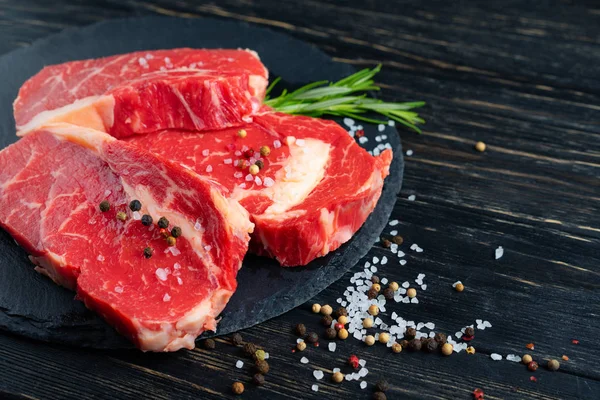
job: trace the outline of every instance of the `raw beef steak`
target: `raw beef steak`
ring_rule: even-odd
[[[179,49],[137,52],[102,58],[70,62],[46,67],[23,84],[14,103],[14,113],[19,136],[50,122],[66,122],[107,132],[117,138],[169,128],[192,130],[216,129],[235,126],[250,120],[251,116],[260,106],[268,81],[268,73],[255,52],[248,50],[215,50],[183,48]]]
[[[16,143],[0,152],[0,224],[30,253],[37,270],[64,286],[74,290],[87,307],[97,312],[144,351],[170,351],[194,347],[194,339],[205,330],[215,330],[217,318],[236,288],[236,275],[247,249],[252,225],[245,210],[234,200],[223,197],[219,185],[144,150],[103,133],[67,124],[57,124],[30,133]],[[164,216],[170,221],[167,231],[178,225],[182,233],[170,248],[156,222]],[[128,205],[134,199],[141,201],[142,209],[133,213]],[[139,219],[142,214],[150,214],[155,222],[147,226]],[[102,212],[98,206],[104,199],[110,202],[110,210]],[[143,251],[148,247],[154,249],[151,258],[146,258]],[[118,211],[127,213],[126,221],[115,218]]]
[[[251,252],[276,258],[284,266],[304,265],[316,258],[336,249],[351,238],[373,210],[380,196],[384,180],[388,174],[392,156],[391,150],[386,150],[378,157],[371,156],[355,142],[344,129],[334,122],[320,119],[264,111],[254,116],[254,122],[243,126],[247,136],[241,138],[238,134],[239,128],[199,133],[193,132],[167,131],[129,138],[128,140],[165,157],[219,182],[230,190],[229,196],[237,200],[248,210],[256,227],[251,242]],[[265,165],[256,176],[250,175],[248,166],[259,161]],[[270,149],[269,156],[261,156],[260,148],[267,145]]]

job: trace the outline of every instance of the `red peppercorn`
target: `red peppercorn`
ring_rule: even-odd
[[[577,345],[579,344],[579,340],[575,339],[572,339],[572,344]]]
[[[365,133],[364,134],[364,130],[360,129],[355,132],[355,137],[358,138],[363,137]]]
[[[351,355],[348,360],[348,364],[354,368],[354,369],[358,369],[359,367],[359,358],[355,355]]]
[[[335,329],[339,331],[340,330],[344,328],[344,325],[340,323],[336,323],[334,326]]]
[[[255,151],[251,148],[247,150],[243,153],[246,158],[250,158],[253,157],[255,152],[253,152]]]
[[[161,228],[159,231],[160,235],[164,238],[168,238],[166,237],[170,236],[170,232],[166,229],[165,228]]]
[[[476,388],[475,390],[474,388],[473,394],[474,398],[478,400],[483,400],[484,398],[484,392],[482,389]]]

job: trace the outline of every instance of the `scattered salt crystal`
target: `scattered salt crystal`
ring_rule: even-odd
[[[344,118],[343,121],[346,126],[350,127],[354,126],[355,122],[353,119],[349,118]]]
[[[368,369],[366,368],[361,368],[358,373],[358,376],[361,377],[365,377],[368,373]]]
[[[311,385],[313,386],[311,387],[313,391],[318,392],[319,388],[320,387],[316,384],[313,384],[315,385]]]
[[[493,360],[498,361],[498,360],[502,360],[503,357],[499,354],[495,353],[492,353],[490,356]]]
[[[210,165],[207,166],[205,171],[208,173],[212,172],[213,171],[213,167]]]
[[[427,284],[422,284],[421,287],[421,289],[425,291],[427,288]]]
[[[395,127],[395,121],[393,120],[389,120],[388,123],[388,125],[393,127],[394,125]]]
[[[208,149],[204,149],[202,152],[202,155],[205,157],[209,155],[209,151]]]
[[[496,260],[501,258],[502,257],[504,253],[504,248],[503,250],[502,246],[499,246],[495,251],[495,258]]]
[[[385,130],[385,125],[381,124],[379,124],[378,127],[378,131],[381,132]]]
[[[260,185],[258,186],[262,185],[262,182],[261,177],[260,179],[257,175],[254,180],[256,185]]]
[[[243,177],[243,173],[241,171],[237,171],[234,173],[234,177],[236,178],[240,178]]]
[[[246,183],[244,182],[240,184],[239,187],[244,189],[245,187],[246,189]]]
[[[243,367],[244,363],[243,361],[239,360],[237,360],[236,365],[236,366],[238,369]]]
[[[409,195],[408,198],[409,201],[415,201],[416,197],[415,195]]]
[[[364,143],[368,142],[368,138],[365,136],[363,136],[359,138],[359,142],[360,144],[364,144]]]
[[[207,250],[207,252],[211,250],[212,248],[213,247],[209,245],[205,245],[204,248],[206,252]]]
[[[410,150],[410,149],[406,151],[406,155],[408,156],[412,156],[413,154],[413,150]]]
[[[381,260],[381,265],[383,265],[387,264],[388,258],[385,256],[383,256]]]
[[[373,264],[376,264],[380,262],[378,261],[380,261],[378,257],[374,256],[372,260]]]
[[[104,195],[105,196],[107,197],[108,196],[112,193],[110,190],[105,190]]]
[[[455,282],[452,286],[454,288],[456,288],[457,285],[463,283],[460,281]]]
[[[158,268],[155,272],[156,275],[158,279],[162,281],[166,281],[167,279],[167,272],[162,268]]]
[[[336,348],[336,343],[334,342],[330,342],[328,345],[328,347],[329,351],[334,352],[335,352]]]
[[[253,180],[254,179],[252,175],[251,174],[247,174],[245,178],[245,180],[249,182]]]
[[[306,357],[302,357],[300,361],[302,364],[306,364],[310,362],[309,361]]]
[[[362,367],[364,367],[366,365],[367,361],[363,359],[360,359],[359,361],[359,365]]]
[[[298,338],[297,340],[297,344],[298,343],[305,341],[301,338]]]
[[[427,329],[433,330],[435,328],[435,324],[431,322],[429,322],[424,325]]]
[[[406,260],[402,259],[401,261],[400,259],[400,264],[403,265],[404,265],[408,262]]]
[[[238,150],[236,151],[235,151],[234,155],[238,157],[242,155],[242,152]]]
[[[232,164],[233,160],[230,158],[226,159],[224,159],[223,162],[225,164]]]
[[[198,231],[202,230],[202,227],[199,221],[196,221],[194,227],[195,230]]]
[[[358,330],[356,330],[355,332],[354,330],[353,337],[358,340],[362,340],[362,332]]]
[[[417,249],[418,247],[419,246],[415,243],[413,243],[410,248],[410,250],[414,250],[413,251]]]
[[[280,141],[279,140],[275,140],[273,143],[274,148],[276,149],[281,147],[282,145]]]
[[[123,291],[123,287],[119,286],[115,286],[114,291],[117,293],[122,293]]]
[[[267,358],[268,360],[270,356],[268,352],[265,352],[264,357],[265,361]]]
[[[334,373],[342,371],[339,369],[341,368],[333,368],[332,372]]]
[[[376,136],[375,139],[377,142],[381,142],[382,139],[381,136]]]
[[[520,356],[512,354],[510,354],[506,356],[507,361],[520,362],[522,361],[522,358]]]
[[[168,293],[164,293],[166,294],[163,297],[163,302],[169,302],[171,298],[171,297]]]
[[[102,262],[106,259],[101,255],[98,255],[97,258],[98,261]]]
[[[305,140],[303,139],[297,139],[295,142],[296,145],[301,147],[305,145]]]
[[[418,298],[416,297],[413,298],[409,301],[413,304],[418,304],[419,302]]]
[[[409,288],[410,284],[408,281],[404,281],[406,282],[403,282],[401,286],[404,288]]]
[[[183,284],[183,280],[179,277],[177,277],[177,281],[179,285],[182,285]]]
[[[367,383],[366,381],[362,381],[360,384],[360,388],[363,389],[365,389],[367,387]]]
[[[180,255],[182,253],[174,246],[170,246],[172,247],[168,247],[167,250],[168,251],[174,256]]]
[[[399,221],[397,220],[393,220],[389,222],[389,226],[394,226],[398,225]]]
[[[388,279],[386,278],[382,278],[381,281],[382,284],[385,285],[388,283]]]
[[[266,177],[263,183],[265,187],[271,187],[273,186],[275,182],[272,178],[268,177]]]
[[[397,230],[392,230],[391,232],[390,230],[390,235],[395,236],[399,233],[398,232]]]
[[[372,273],[376,273],[378,270],[376,266],[371,266],[370,270]]]
[[[313,376],[318,380],[322,379],[324,375],[323,371],[319,370],[314,370],[313,372]]]

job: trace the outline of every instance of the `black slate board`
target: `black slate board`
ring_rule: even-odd
[[[105,56],[133,51],[181,47],[214,48],[251,48],[257,51],[273,77],[281,76],[286,85],[294,86],[321,79],[338,79],[353,72],[350,66],[333,62],[328,56],[315,47],[285,35],[243,23],[211,19],[183,19],[164,17],[115,20],[104,22],[81,29],[68,29],[57,35],[35,42],[32,46],[14,51],[0,58],[0,74],[3,78],[0,96],[0,148],[16,141],[12,111],[12,103],[21,84],[45,65],[80,59]],[[400,139],[394,128],[386,127],[385,133],[394,151],[395,157],[381,197],[375,210],[355,236],[338,250],[301,268],[281,268],[274,260],[248,255],[238,276],[239,287],[223,313],[217,334],[225,334],[249,327],[279,315],[305,302],[338,279],[364,256],[376,240],[386,223],[394,205],[402,183],[403,163]],[[56,285],[35,272],[24,251],[18,247],[6,232],[0,230],[0,329],[41,340],[102,349],[132,347],[129,343],[100,318],[74,299],[73,293]],[[371,140],[365,145],[369,150],[378,144],[373,138],[379,134],[376,126],[363,124],[366,136]]]

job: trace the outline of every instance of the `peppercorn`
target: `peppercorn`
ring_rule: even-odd
[[[318,341],[318,337],[317,333],[313,332],[310,332],[307,336],[305,340],[309,343],[315,343]]]
[[[321,309],[321,306],[318,304],[316,303],[312,305],[312,312],[315,313],[319,313]]]
[[[169,231],[166,229],[162,228],[158,230],[160,234],[164,239],[167,239],[170,235]]]
[[[166,239],[167,244],[172,247],[176,245],[176,241],[178,241],[172,236],[168,236]]]
[[[385,289],[384,288],[383,295],[387,300],[392,300],[394,297],[394,290],[389,287]]]
[[[382,379],[383,380],[378,381],[375,386],[375,390],[381,392],[387,392],[385,391],[389,390],[389,385],[387,381]]]
[[[475,144],[475,149],[480,152],[484,152],[486,148],[486,144],[483,142],[480,141]]]
[[[256,360],[264,360],[266,355],[265,351],[261,349],[259,349],[254,353],[253,358]]]
[[[331,306],[327,305],[325,305],[321,307],[321,314],[326,315],[328,316],[332,314],[333,310]]]
[[[407,340],[402,340],[399,342],[403,349],[407,349],[409,345],[409,341]]]
[[[414,327],[410,327],[406,329],[404,336],[407,340],[411,340],[415,338],[416,336],[416,330]]]
[[[242,344],[243,343],[243,339],[240,333],[234,333],[231,338],[232,344],[237,346]]]
[[[325,332],[325,335],[327,339],[335,339],[337,336],[337,331],[333,328],[327,328]]]
[[[367,329],[372,327],[373,325],[373,319],[371,318],[365,318],[363,321],[363,327]]]
[[[439,344],[445,344],[447,340],[447,338],[445,334],[443,333],[436,333],[434,337],[434,340]]]
[[[338,331],[338,338],[343,339],[341,340],[345,340],[347,339],[349,335],[348,331],[344,328],[343,328]]]
[[[270,155],[270,147],[265,145],[260,148],[260,152],[261,156],[265,157]]]
[[[216,345],[215,341],[212,339],[206,339],[202,341],[202,343],[204,348],[210,350],[215,349]]]
[[[264,375],[268,373],[270,368],[268,362],[264,360],[257,360],[255,363],[256,370],[260,373]]]
[[[535,371],[537,370],[539,366],[537,362],[533,361],[532,360],[529,364],[528,362],[528,369],[531,371]]]
[[[417,292],[415,288],[409,288],[406,293],[409,298],[415,298],[417,294]]]
[[[382,237],[381,242],[382,246],[385,248],[390,248],[391,246],[391,241],[383,238]]]
[[[304,351],[306,348],[306,343],[303,341],[301,341],[297,343],[296,347],[298,351]]]
[[[433,353],[437,351],[438,349],[438,342],[431,338],[425,342],[425,350],[430,353]]]
[[[326,315],[321,318],[321,324],[326,327],[330,327],[333,321],[333,318],[330,316],[328,315]]]
[[[348,317],[344,315],[342,315],[337,319],[339,324],[346,325],[348,322]]]
[[[247,150],[243,153],[244,157],[249,158],[253,157],[254,153],[254,150],[251,148]]]
[[[99,205],[99,208],[101,212],[106,212],[110,210],[110,204],[107,200],[103,200]]]
[[[449,356],[452,354],[453,350],[453,345],[449,343],[444,343],[441,348],[441,351],[444,356]]]
[[[409,341],[408,349],[412,351],[417,351],[421,350],[422,345],[420,340],[418,339],[413,339]]]
[[[385,393],[381,392],[377,391],[379,392],[374,392],[373,396],[373,400],[387,400]]]
[[[233,392],[238,395],[242,394],[244,391],[244,384],[238,381],[233,383],[232,388]]]
[[[364,341],[367,346],[371,346],[375,343],[375,339],[373,335],[367,335],[366,337],[365,335]]]
[[[249,173],[252,175],[257,175],[259,173],[260,169],[257,165],[254,164],[249,167]]]
[[[388,285],[394,292],[397,291],[399,288],[399,284],[396,282],[392,282]]]
[[[129,203],[129,207],[131,211],[137,211],[141,210],[142,205],[140,201],[138,200],[133,200]]]
[[[125,221],[127,218],[127,214],[125,212],[119,211],[121,212],[117,212],[116,217],[118,220]]]
[[[144,215],[143,215],[141,219],[141,223],[145,226],[149,226],[152,225],[153,221],[153,219],[150,215],[146,214]]]
[[[334,324],[334,329],[337,331],[341,331],[339,330],[344,329],[344,325],[338,322]]]
[[[457,283],[455,287],[455,290],[458,292],[460,292],[464,291],[464,285],[461,283]]]
[[[294,329],[297,335],[302,337],[303,336],[306,334],[306,329],[305,325],[300,323],[295,326],[295,329]]]
[[[162,217],[158,220],[157,226],[158,224],[159,228],[161,228],[165,229],[168,228],[169,224],[168,218]]]
[[[153,249],[150,247],[145,247],[143,251],[144,257],[148,259],[152,257],[153,253]]]
[[[181,228],[177,226],[174,226],[171,231],[171,235],[172,237],[177,238],[181,236],[182,232]]]
[[[262,386],[265,382],[265,379],[263,375],[259,373],[258,373],[253,376],[253,383],[258,386]]]
[[[377,305],[374,304],[369,307],[368,312],[370,315],[377,316],[379,312],[379,309]]]
[[[473,337],[475,332],[473,327],[467,327],[465,330],[464,335],[468,337]]]
[[[250,356],[251,356],[256,353],[257,348],[255,344],[248,342],[249,343],[245,343],[243,349],[246,354]]]
[[[392,351],[395,353],[400,353],[402,351],[402,347],[400,343],[396,342],[394,342],[391,347]]]
[[[344,376],[341,372],[337,371],[339,372],[335,372],[332,376],[332,381],[335,383],[340,383],[344,380]]]
[[[257,160],[254,165],[256,165],[261,171],[264,167],[264,162],[261,160]]]
[[[335,315],[335,316],[339,321],[339,317],[342,316],[346,316],[348,315],[347,311],[344,307],[340,307],[336,310]]]
[[[247,135],[247,131],[244,129],[240,129],[237,133],[238,137],[243,138],[245,138]]]
[[[470,346],[466,348],[467,355],[468,354],[475,354],[476,352],[475,348],[472,346]]]
[[[392,242],[398,245],[402,245],[404,240],[402,236],[398,235],[397,235],[392,238]]]
[[[377,297],[378,293],[374,288],[370,288],[367,293],[368,299],[375,299]]]
[[[356,355],[352,354],[348,359],[348,363],[352,368],[357,369],[358,369],[360,365],[360,361],[359,359]]]
[[[528,354],[526,354],[522,356],[522,363],[526,365],[528,365],[532,360],[533,362],[532,356]]]
[[[550,371],[556,371],[560,368],[560,364],[557,360],[553,359],[551,359],[550,361],[549,359],[547,366]]]
[[[245,169],[247,165],[247,162],[244,160],[241,159],[237,161],[237,165],[236,166],[241,169]]]
[[[371,288],[375,290],[379,293],[381,291],[381,287],[379,283],[376,283],[372,284]]]

